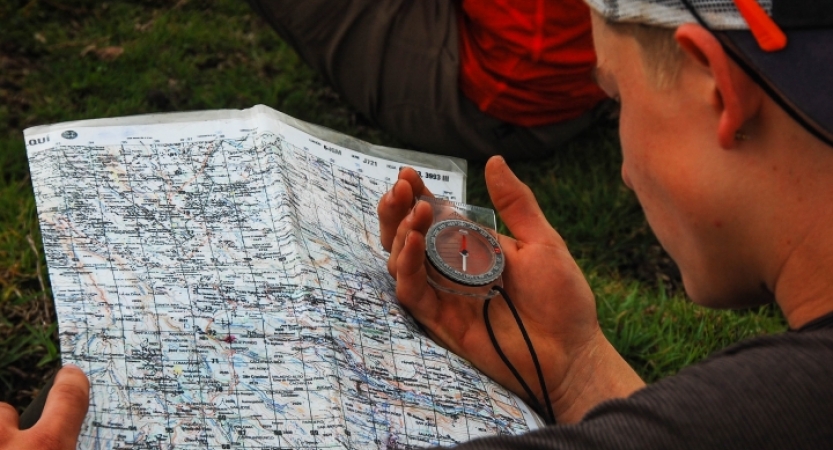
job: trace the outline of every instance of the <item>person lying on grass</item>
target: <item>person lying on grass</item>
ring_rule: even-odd
[[[529,352],[502,295],[491,300],[489,316],[501,347],[538,398],[530,398],[494,349],[483,321],[483,300],[435,290],[427,282],[425,235],[433,218],[430,204],[413,200],[429,193],[414,170],[405,169],[378,205],[382,244],[390,253],[387,269],[396,280],[398,299],[433,338],[533,404],[551,405],[557,424],[521,436],[489,438],[463,444],[463,448],[828,448],[833,439],[833,220],[833,85],[829,75],[833,69],[833,3],[772,1],[768,11],[754,0],[590,0],[598,82],[611,98],[621,101],[620,134],[623,154],[622,179],[637,196],[658,239],[679,266],[687,294],[695,303],[714,308],[741,308],[775,302],[784,313],[791,332],[747,340],[647,387],[606,339],[598,325],[593,294],[558,233],[547,222],[529,188],[516,178],[502,158],[494,157],[485,165],[486,181],[492,201],[514,238],[499,236],[506,262],[503,286],[519,312],[542,366],[545,383],[539,383]]]
[[[247,0],[254,10],[276,30],[280,37],[354,109],[403,143],[418,150],[482,161],[497,153],[509,159],[545,158],[564,148],[565,143],[605,115],[608,101],[591,77],[595,61],[590,33],[589,8],[580,0],[457,0]]]

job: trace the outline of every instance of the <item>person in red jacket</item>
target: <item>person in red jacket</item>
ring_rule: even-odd
[[[419,150],[479,160],[498,154],[510,159],[545,158],[591,124],[598,115],[606,95],[593,83],[592,74],[595,64],[588,7],[580,0],[461,0],[306,0],[301,2],[281,0],[247,0],[257,12],[318,72],[359,112],[397,138]]]

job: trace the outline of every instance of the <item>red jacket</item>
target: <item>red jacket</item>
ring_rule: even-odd
[[[523,126],[539,126],[576,118],[606,97],[591,79],[591,72],[595,65],[589,10],[582,0],[463,0],[460,18],[461,57],[460,86],[465,95],[477,104],[481,110],[501,120]]]

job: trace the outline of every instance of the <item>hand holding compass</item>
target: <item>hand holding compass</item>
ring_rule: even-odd
[[[486,182],[493,202],[503,221],[517,239],[496,235],[506,265],[500,280],[516,307],[536,348],[548,389],[557,394],[552,405],[559,422],[577,421],[588,407],[601,400],[592,395],[579,394],[605,372],[582,372],[601,363],[616,367],[612,386],[636,377],[600,331],[595,311],[595,301],[587,283],[559,235],[550,227],[531,193],[500,158],[493,158],[486,166]],[[379,202],[379,212],[382,244],[390,253],[387,269],[396,280],[396,294],[400,303],[436,342],[467,359],[488,375],[525,399],[530,399],[511,371],[492,348],[491,339],[484,320],[483,307],[486,300],[481,297],[454,294],[429,284],[429,271],[435,270],[433,264],[427,264],[426,237],[433,224],[450,217],[435,220],[433,209],[425,200],[414,204],[414,199],[429,194],[415,170],[405,169],[400,172],[398,183]],[[529,381],[538,399],[543,403],[545,398],[535,381],[538,377],[524,340],[507,305],[498,297],[490,309],[494,332],[507,357],[523,378]],[[484,273],[475,263],[473,234],[469,231],[464,244],[458,228],[445,258],[462,273]],[[442,277],[442,287],[469,288]],[[463,249],[467,254],[463,272]]]

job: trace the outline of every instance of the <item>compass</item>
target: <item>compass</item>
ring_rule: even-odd
[[[497,239],[487,230],[474,222],[458,219],[449,219],[436,222],[429,229],[426,234],[426,252],[429,262],[445,277],[452,281],[467,286],[483,286],[493,282],[500,277],[505,266],[505,259]]]

